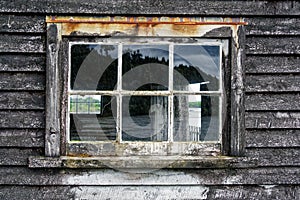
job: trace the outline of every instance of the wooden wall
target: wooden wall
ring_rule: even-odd
[[[155,0],[151,1],[141,0],[126,1],[122,0],[92,0],[88,1],[72,0],[59,1],[35,0],[22,1],[1,0],[0,5],[0,175],[0,199],[115,199],[137,197],[141,199],[276,199],[300,199],[300,49],[300,1],[265,1],[261,0],[237,1]],[[245,62],[246,84],[246,157],[257,159],[257,165],[253,167],[245,165],[240,168],[214,169],[162,170],[144,174],[133,174],[107,169],[100,170],[50,169],[28,169],[28,156],[44,155],[45,99],[45,64],[46,60],[45,45],[45,15],[57,15],[174,15],[221,16],[242,16],[249,24],[246,28],[246,58]]]

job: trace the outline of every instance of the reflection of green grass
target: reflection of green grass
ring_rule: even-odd
[[[75,99],[71,98],[70,103],[70,112],[87,112],[85,113],[92,112],[97,112],[99,113],[101,111],[100,102],[98,99],[94,99],[90,97],[86,98],[81,98]]]
[[[201,108],[201,101],[196,101],[198,102],[189,102],[189,108]]]

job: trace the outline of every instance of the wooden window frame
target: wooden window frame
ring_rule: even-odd
[[[107,36],[116,36],[120,35],[149,37],[153,36],[166,37],[185,37],[208,38],[227,40],[229,48],[229,56],[225,62],[231,63],[224,71],[224,80],[226,97],[226,115],[223,130],[222,148],[214,146],[210,146],[204,145],[200,154],[181,155],[179,160],[175,155],[168,156],[164,155],[150,159],[161,163],[165,161],[168,163],[172,162],[171,168],[202,167],[213,163],[218,166],[227,166],[232,164],[234,157],[242,157],[244,150],[245,117],[244,100],[244,71],[243,67],[244,47],[244,25],[246,24],[242,19],[224,18],[187,18],[151,17],[147,18],[133,17],[98,17],[93,18],[83,17],[46,17],[47,27],[47,60],[46,83],[46,118],[45,141],[45,157],[31,157],[29,164],[32,167],[84,167],[88,166],[99,167],[103,167],[111,165],[105,163],[117,162],[124,168],[130,167],[137,168],[145,166],[137,163],[130,166],[126,165],[128,157],[126,158],[118,157],[110,158],[93,155],[85,154],[83,150],[74,155],[70,154],[66,144],[66,133],[67,93],[66,84],[67,86],[68,62],[67,58],[69,53],[66,50],[71,37],[84,38],[88,38],[87,41],[93,41],[93,38]],[[84,144],[77,145],[73,148],[82,149],[95,148],[87,143]],[[98,150],[108,147],[108,151],[115,147],[106,144],[98,147]],[[221,150],[220,154],[207,154],[204,152],[215,152],[216,148]],[[134,145],[127,144],[121,148],[135,149]],[[143,154],[137,154],[136,156],[143,160]],[[182,148],[180,145],[173,148]],[[163,26],[164,31],[160,32]],[[151,148],[151,144],[146,148]],[[184,165],[182,160],[185,160]]]

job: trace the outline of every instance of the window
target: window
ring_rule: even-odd
[[[91,142],[103,141],[136,142],[140,141],[149,142],[198,142],[207,141],[220,143],[222,106],[221,106],[223,91],[221,62],[222,58],[222,45],[228,51],[226,44],[222,44],[222,40],[203,40],[195,39],[191,42],[177,42],[176,39],[146,38],[132,38],[130,42],[126,42],[126,38],[110,39],[108,43],[86,43],[70,42],[69,59],[70,63],[69,92],[69,109],[67,123],[67,134],[68,142],[75,143],[84,141]]]
[[[226,18],[215,19],[195,18],[143,17],[108,17],[86,18],[48,17],[47,92],[46,156],[96,157],[161,156],[165,157],[180,156],[200,156],[241,155],[243,147],[242,137],[244,128],[243,121],[243,90],[242,49],[243,23],[240,19]]]

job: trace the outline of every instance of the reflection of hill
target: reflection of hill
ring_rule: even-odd
[[[177,66],[174,66],[174,70],[178,71],[180,74],[184,76],[186,80],[188,80],[190,84],[204,82],[209,81],[209,85],[202,85],[201,88],[202,91],[206,91],[210,90],[210,91],[214,90],[218,90],[218,85],[219,81],[218,78],[206,73],[199,68],[200,67],[189,66],[181,64]]]

